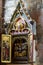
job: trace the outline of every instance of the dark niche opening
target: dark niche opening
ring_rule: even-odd
[[[12,62],[15,63],[24,63],[22,62],[26,63],[23,61],[28,61],[28,49],[27,40],[24,38],[18,38],[14,39],[14,40],[12,48]]]

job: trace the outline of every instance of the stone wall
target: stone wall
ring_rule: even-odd
[[[40,8],[42,1],[43,0],[24,0],[28,3],[27,7],[28,9],[39,8]]]

